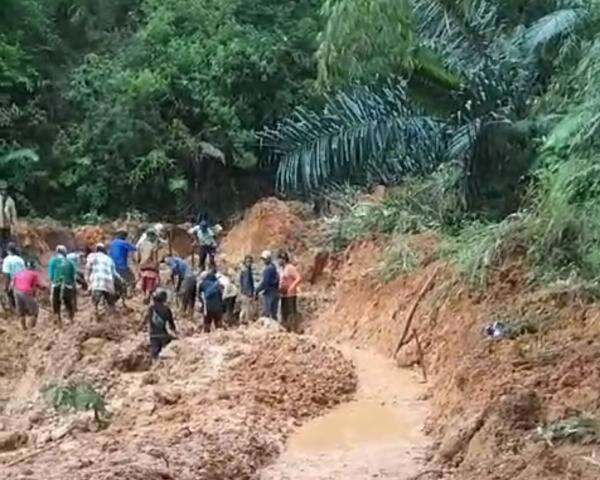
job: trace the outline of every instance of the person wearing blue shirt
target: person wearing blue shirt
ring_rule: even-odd
[[[132,288],[135,283],[135,276],[129,266],[129,257],[130,253],[137,251],[137,247],[127,240],[127,233],[123,231],[116,233],[115,239],[110,243],[108,253],[111,258],[114,261],[117,273],[125,280],[128,289]]]
[[[221,328],[221,323],[224,310],[223,295],[223,288],[217,277],[215,266],[210,266],[208,271],[201,275],[198,287],[198,296],[203,305],[204,315],[204,331],[208,334],[211,330],[213,322],[216,329]]]
[[[168,256],[164,257],[162,263],[164,263],[170,268],[171,272],[171,282],[175,287],[175,291],[178,292],[180,291],[182,283],[185,278],[188,271],[188,266],[186,262],[181,258],[177,256]]]
[[[279,275],[277,268],[272,259],[272,253],[269,251],[265,251],[261,254],[261,258],[265,264],[262,279],[260,283],[256,288],[255,293],[256,298],[261,292],[263,296],[262,303],[262,316],[271,318],[275,320],[277,319],[277,315],[279,302]]]

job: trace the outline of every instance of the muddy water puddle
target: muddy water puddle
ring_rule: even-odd
[[[360,381],[359,388],[354,401],[339,406],[326,415],[310,421],[293,434],[288,443],[288,452],[293,453],[320,453],[335,450],[350,450],[373,444],[402,443],[412,444],[422,439],[423,406],[413,400],[424,391],[424,386],[416,381],[414,373],[399,369],[388,359],[367,351],[343,349],[354,361]]]
[[[383,405],[373,400],[358,400],[342,406],[332,412],[307,424],[296,432],[289,440],[288,449],[290,453],[300,453],[323,452],[333,450],[348,450],[361,447],[370,444],[378,444],[396,442],[403,440],[408,442],[416,440],[419,436],[414,424],[398,413],[397,409],[387,405]]]

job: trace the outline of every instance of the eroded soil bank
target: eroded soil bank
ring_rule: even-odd
[[[346,345],[343,349],[344,354],[354,362],[358,378],[358,389],[352,401],[339,405],[329,412],[304,424],[290,436],[286,451],[274,464],[266,469],[261,478],[265,480],[318,480],[367,479],[373,478],[388,479],[409,478],[417,474],[423,467],[428,441],[423,432],[423,426],[428,413],[424,383],[410,370],[397,368],[389,358],[369,350],[360,350]]]

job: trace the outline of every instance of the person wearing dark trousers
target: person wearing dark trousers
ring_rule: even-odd
[[[215,266],[215,257],[217,244],[215,230],[209,226],[207,219],[202,219],[199,224],[189,230],[188,233],[195,236],[199,250],[199,264],[201,271],[205,271],[207,259],[209,268]]]
[[[281,322],[288,332],[296,332],[298,327],[297,292],[298,286],[301,280],[301,277],[295,265],[290,260],[289,254],[282,250],[278,255],[281,272],[279,289],[281,298]]]
[[[177,332],[173,314],[171,310],[166,303],[168,295],[164,289],[157,289],[153,295],[153,303],[148,309],[140,327],[140,329],[147,325],[149,329],[150,345],[150,351],[153,360],[158,360],[161,352],[176,336]]]
[[[275,320],[277,319],[277,315],[279,303],[279,274],[276,266],[273,261],[271,252],[267,250],[262,252],[261,257],[265,265],[261,282],[256,288],[255,295],[257,298],[262,293],[262,308],[261,315]]]
[[[209,267],[209,271],[202,276],[198,288],[198,295],[203,304],[204,312],[204,331],[209,334],[214,323],[215,329],[221,328],[221,324],[224,308],[222,286],[217,277],[215,267]]]
[[[5,258],[8,253],[7,249],[10,242],[11,242],[12,230],[15,226],[17,221],[17,212],[15,203],[13,199],[8,193],[8,183],[4,180],[0,180],[0,257]]]

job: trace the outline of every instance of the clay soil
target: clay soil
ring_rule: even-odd
[[[452,267],[432,256],[436,238],[421,235],[411,239],[414,248],[419,248],[425,260],[419,268],[386,284],[380,282],[372,265],[381,257],[383,244],[366,242],[354,245],[336,259],[334,268],[327,272],[334,280],[336,293],[311,325],[311,333],[366,347],[373,347],[389,357],[393,356],[405,326],[405,319],[423,285],[436,271],[433,286],[418,306],[412,323],[423,347],[432,409],[427,428],[436,443],[430,454],[430,464],[420,478],[447,478],[470,480],[493,479],[497,480],[600,479],[600,467],[593,463],[598,445],[561,441],[550,444],[535,434],[538,426],[575,415],[597,418],[600,414],[600,366],[600,310],[577,290],[561,288],[545,289],[534,287],[523,259],[515,258],[494,273],[487,290],[477,292],[466,287]],[[532,319],[541,325],[538,332],[492,342],[483,333],[484,326],[499,318],[510,320]],[[415,341],[400,349],[397,365],[416,366],[418,358]]]
[[[194,479],[313,478],[374,478],[486,480],[600,479],[593,443],[545,442],[536,433],[537,426],[574,415],[598,417],[600,382],[600,309],[577,289],[535,287],[524,260],[516,257],[493,273],[486,291],[469,290],[451,265],[435,258],[436,237],[424,234],[408,239],[424,260],[414,271],[383,284],[376,271],[386,245],[384,239],[353,244],[345,252],[324,252],[313,247],[319,219],[311,218],[304,207],[268,198],[248,210],[223,239],[221,252],[228,267],[235,265],[248,253],[257,254],[265,248],[292,250],[302,272],[318,272],[303,287],[300,302],[308,335],[291,335],[260,326],[202,335],[194,324],[182,320],[180,338],[167,348],[164,359],[153,366],[147,354],[147,334],[138,330],[142,305],[136,300],[115,318],[98,324],[89,315],[89,300],[84,298],[77,324],[57,331],[44,312],[36,330],[24,335],[13,318],[0,325],[0,479]],[[415,341],[408,344],[393,358],[408,315],[421,288],[435,274],[434,281],[416,308],[412,326],[420,339],[427,381],[419,395],[397,409],[417,422],[411,428],[429,433],[429,442],[418,436],[385,443],[386,426],[374,434],[375,441],[351,450],[297,451],[297,435],[346,408],[366,400],[391,405],[414,387],[421,374]],[[56,411],[43,392],[49,385],[82,380],[89,382],[105,397],[109,414],[100,426],[89,412]],[[482,328],[498,318],[516,320],[533,318],[541,328],[513,339],[489,341]],[[65,244],[64,233],[41,231],[36,227],[22,232],[34,249],[50,250],[58,238]],[[106,231],[85,227],[73,238],[89,243],[106,236]],[[336,343],[363,351],[362,361],[341,353]],[[410,376],[399,381],[387,371],[397,366],[412,369]],[[370,369],[382,356],[389,359],[380,376]],[[181,234],[184,250],[188,240]]]
[[[12,324],[2,330],[5,347],[0,360],[0,394],[2,409],[0,416],[0,469],[3,478],[60,479],[136,478],[153,479],[250,479],[279,453],[293,427],[350,397],[356,386],[356,377],[351,363],[338,350],[321,345],[310,338],[291,335],[259,327],[209,334],[192,334],[192,325],[181,325],[189,334],[169,345],[162,361],[153,366],[147,352],[146,335],[137,331],[135,317],[130,315],[97,324],[84,317],[79,323],[58,331],[43,318],[37,331],[25,335]],[[43,393],[47,385],[81,380],[89,382],[106,397],[109,415],[105,429],[96,423],[91,412],[80,413],[54,410]]]

